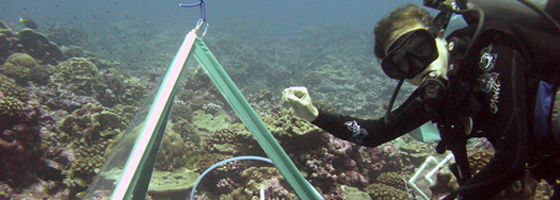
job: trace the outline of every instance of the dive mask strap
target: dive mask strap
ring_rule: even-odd
[[[439,38],[437,37],[443,38],[444,35],[448,25],[451,18],[452,13],[453,13],[451,8],[452,7],[446,6],[441,9],[442,11],[436,15],[432,21],[428,29],[428,31],[433,34],[435,38]]]

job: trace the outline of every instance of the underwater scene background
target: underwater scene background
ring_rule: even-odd
[[[13,0],[0,3],[0,199],[81,199],[111,153],[122,150],[115,146],[119,140],[131,140],[125,133],[144,101],[167,69],[186,34],[193,28],[200,15],[199,8],[179,8],[178,3],[195,3],[179,1],[129,1]],[[366,118],[378,118],[383,116],[396,83],[385,75],[373,55],[372,30],[377,20],[399,5],[412,2],[421,5],[421,0],[369,1],[316,0],[304,1],[241,1],[206,1],[206,11],[209,27],[204,40],[303,175],[326,199],[424,199],[406,183],[430,155],[441,161],[447,155],[437,155],[434,150],[436,142],[424,142],[407,135],[376,148],[366,148],[334,137],[302,119],[295,117],[290,107],[281,100],[282,89],[292,86],[306,86],[316,105],[343,114]],[[190,59],[166,129],[148,191],[148,199],[187,199],[195,181],[205,169],[225,159],[246,155],[267,156],[198,64]],[[195,191],[195,199],[259,199],[262,192],[265,199],[299,199],[273,164],[257,161],[234,161],[221,166],[207,174]],[[457,186],[447,173],[441,173],[434,184],[421,180],[416,184],[430,199],[436,199]],[[492,146],[484,140],[472,140],[469,155],[472,170],[481,169],[493,156]],[[501,199],[518,199],[537,186],[536,198],[546,198],[551,191],[544,185],[527,180],[503,195]],[[90,199],[108,199],[113,191],[101,189],[89,195]],[[397,106],[415,87],[406,84],[399,95]],[[115,168],[121,170],[127,158],[122,158],[122,163],[116,163]],[[110,174],[104,174],[104,179],[116,181]]]

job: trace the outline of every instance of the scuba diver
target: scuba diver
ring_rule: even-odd
[[[468,3],[464,0],[449,1],[427,0],[424,5],[441,10],[434,18],[421,6],[411,4],[398,7],[378,22],[373,31],[375,38],[374,51],[377,58],[381,60],[381,66],[386,75],[399,81],[384,117],[372,120],[365,120],[320,110],[313,105],[306,87],[290,87],[283,91],[283,99],[292,105],[295,115],[309,121],[336,137],[369,147],[375,147],[405,134],[430,121],[437,125],[442,140],[437,144],[436,151],[443,154],[448,149],[454,154],[455,163],[449,167],[461,186],[444,199],[488,199],[516,182],[528,172],[538,181],[545,180],[555,189],[552,199],[560,199],[560,89],[560,27],[557,22],[560,14],[560,0],[545,1],[544,10],[524,1],[527,7],[513,0],[479,0]],[[468,138],[485,137],[494,146],[495,156],[485,168],[474,174],[470,172],[466,146]],[[392,111],[392,107],[399,89],[405,80],[418,86],[402,105]],[[453,13],[462,15],[469,26],[454,31],[445,38],[445,30]],[[510,10],[514,2],[520,5],[515,12]],[[503,3],[508,9],[498,10]],[[509,15],[491,14],[509,12]]]

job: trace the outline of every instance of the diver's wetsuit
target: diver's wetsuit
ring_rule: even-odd
[[[354,120],[369,134],[362,139],[364,146],[375,147],[405,134],[420,126],[430,120],[437,123],[443,140],[443,148],[451,150],[456,145],[465,145],[467,137],[486,137],[495,147],[495,157],[485,168],[470,178],[459,180],[461,187],[455,192],[465,199],[485,199],[498,193],[523,176],[527,165],[533,165],[536,161],[529,158],[538,155],[532,134],[532,112],[538,84],[533,79],[546,79],[545,75],[537,76],[534,70],[539,63],[534,61],[532,51],[523,45],[524,41],[512,37],[512,28],[506,23],[495,23],[489,22],[467,60],[455,64],[456,69],[452,70],[449,75],[450,81],[446,83],[447,92],[440,102],[430,104],[418,99],[422,91],[417,90],[398,108],[390,114],[391,122],[385,123],[383,118],[372,120],[365,120],[319,111],[319,115],[312,123],[339,138],[356,142],[356,140],[351,138],[355,134],[351,132],[347,125]],[[474,30],[472,26],[451,33],[447,39],[471,37]],[[459,61],[464,51],[451,51],[451,64]],[[474,125],[470,135],[466,136],[465,131],[469,117],[473,119]],[[458,134],[464,136],[459,140],[454,140]]]

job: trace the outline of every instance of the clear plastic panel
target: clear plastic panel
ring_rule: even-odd
[[[407,135],[376,148],[363,147],[334,137],[308,122],[294,116],[293,111],[280,103],[279,88],[301,84],[283,80],[282,77],[292,76],[296,68],[285,66],[257,66],[253,63],[228,63],[233,58],[223,54],[228,39],[214,40],[210,37],[209,48],[213,49],[212,44],[220,43],[217,57],[223,59],[224,68],[236,83],[241,83],[241,91],[257,114],[300,172],[325,199],[376,199],[385,198],[406,199],[411,197],[422,198],[407,183],[427,157],[433,155],[434,142],[420,142]],[[188,59],[188,68],[181,81],[175,99],[147,193],[153,199],[188,199],[197,180],[205,171],[221,161],[242,156],[269,157],[219,91],[220,86],[214,85],[202,67],[192,59]],[[329,103],[341,113],[365,118],[381,115],[388,98],[382,95],[384,91],[392,92],[393,84],[385,78],[377,75],[367,67],[357,68],[346,63],[359,63],[369,65],[358,58],[362,55],[348,55],[349,59],[337,59],[335,55],[326,55],[325,60],[308,63],[306,73],[300,77],[314,99]],[[268,162],[249,160],[236,160],[214,167],[200,180],[194,194],[195,199],[292,199],[299,199],[296,193],[276,167]],[[90,187],[92,198],[110,195],[126,161],[131,144],[125,143],[114,148],[127,152],[117,156],[113,156],[99,173],[99,178]],[[141,127],[144,118],[137,117],[123,140],[135,141],[135,127]],[[242,77],[253,77],[268,73],[272,80],[255,82]],[[294,52],[266,49],[274,54],[289,58]],[[257,59],[258,54],[244,54],[232,61]],[[424,193],[428,193],[426,185],[418,184]],[[367,77],[367,79],[351,79],[350,76]],[[405,86],[405,91],[413,91],[413,87]],[[147,113],[149,108],[143,107],[142,112]],[[334,28],[318,26],[318,29]],[[321,104],[317,101],[317,106],[330,106]],[[369,72],[360,75],[361,70]],[[148,101],[143,105],[152,105]],[[363,92],[353,87],[360,87]]]

